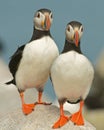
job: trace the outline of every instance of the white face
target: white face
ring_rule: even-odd
[[[66,33],[66,37],[68,41],[74,41],[75,32],[78,31],[79,36],[79,40],[80,40],[83,33],[83,26],[81,25],[79,29],[79,27],[75,27],[73,28],[70,24],[68,25],[67,25],[65,33]]]
[[[46,31],[44,30],[49,30],[53,20],[52,11],[50,14],[47,12],[43,13],[39,11],[37,12],[36,13],[34,17],[34,24],[36,29]],[[47,25],[46,20],[47,18],[48,20],[49,24],[48,22],[49,25]],[[49,28],[46,27],[49,26]]]

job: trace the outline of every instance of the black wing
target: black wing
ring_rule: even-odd
[[[9,65],[10,72],[12,73],[13,77],[15,77],[15,74],[18,68],[20,61],[22,57],[22,55],[25,45],[22,45],[22,46],[18,48],[11,58]]]

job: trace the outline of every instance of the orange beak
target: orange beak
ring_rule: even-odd
[[[79,34],[77,30],[75,33],[75,44],[78,48],[79,38]]]
[[[49,30],[51,25],[50,20],[48,14],[47,16],[46,14],[45,23],[44,22],[46,30]]]

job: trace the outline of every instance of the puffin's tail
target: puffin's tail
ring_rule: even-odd
[[[14,79],[12,80],[5,83],[5,84],[9,85],[10,84],[14,84],[15,86],[15,80]]]

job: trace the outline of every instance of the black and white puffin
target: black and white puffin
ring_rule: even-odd
[[[94,74],[94,70],[92,65],[88,59],[82,54],[80,47],[80,41],[83,31],[83,27],[81,23],[76,21],[71,21],[73,22],[68,23],[65,30],[66,36],[64,50],[63,48],[62,54],[60,54],[53,63],[51,69],[51,77],[55,92],[58,98],[59,103],[60,107],[60,117],[58,121],[53,125],[53,128],[58,128],[62,126],[70,120],[75,124],[78,125],[84,125],[84,122],[82,114],[82,109],[84,102],[85,99],[88,94],[89,91],[93,80]],[[80,102],[80,107],[79,111],[71,115],[71,117],[65,116],[63,106],[66,101],[73,104]]]
[[[34,27],[33,34],[31,39],[27,44],[23,45],[17,49],[17,50],[11,58],[9,65],[10,72],[11,72],[13,76],[13,80],[8,82],[7,84],[11,84],[12,83],[16,85],[20,94],[21,99],[22,103],[22,109],[24,114],[28,114],[31,113],[34,108],[35,104],[26,104],[24,100],[24,92],[27,88],[31,88],[35,87],[38,91],[38,100],[36,104],[47,104],[49,103],[42,102],[42,93],[44,89],[45,84],[50,74],[50,69],[52,64],[55,59],[59,54],[59,52],[55,42],[51,36],[50,32],[50,28],[52,23],[53,17],[51,10],[47,9],[41,9],[37,11],[34,16]]]

